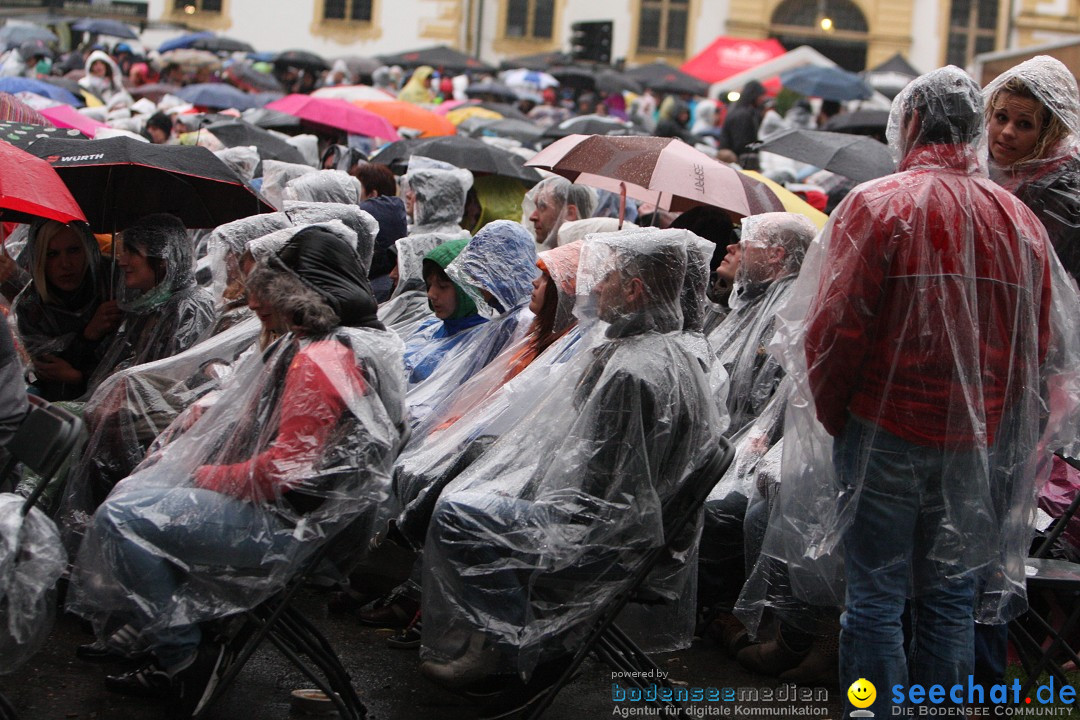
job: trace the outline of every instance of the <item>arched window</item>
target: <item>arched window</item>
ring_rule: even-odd
[[[865,68],[869,26],[862,11],[850,0],[785,0],[776,9],[771,17],[770,35],[776,38],[789,50],[800,45],[809,45],[847,70],[860,71]]]

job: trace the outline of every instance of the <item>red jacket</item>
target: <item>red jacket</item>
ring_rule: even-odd
[[[858,188],[835,210],[819,287],[807,315],[806,358],[818,418],[834,437],[842,431],[849,411],[910,442],[930,447],[977,447],[992,444],[1006,404],[1031,387],[1048,347],[1051,286],[1046,233],[1038,219],[1016,198],[986,178],[975,175],[973,157],[969,148],[926,146],[911,151],[896,174]]]

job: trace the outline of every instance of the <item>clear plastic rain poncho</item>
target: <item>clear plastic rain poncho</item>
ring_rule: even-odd
[[[413,222],[409,228],[409,235],[418,235],[426,233],[444,233],[459,237],[470,235],[458,225],[462,218],[466,196],[473,183],[473,177],[470,171],[452,166],[423,156],[414,155],[410,158],[408,171],[401,180],[407,192],[411,192],[415,198],[412,211]]]
[[[300,227],[337,220],[341,222],[357,236],[349,241],[359,256],[365,274],[369,271],[374,251],[375,240],[379,227],[377,220],[370,214],[353,204],[346,204],[326,202],[304,202],[287,200],[283,210],[295,226]]]
[[[949,66],[915,80],[894,100],[888,131],[890,146],[899,157],[899,173],[860,186],[845,199],[810,250],[787,305],[779,311],[773,349],[794,385],[785,420],[782,484],[763,552],[786,563],[796,597],[815,606],[843,606],[843,537],[857,543],[867,527],[855,522],[875,475],[863,474],[874,458],[871,445],[915,447],[928,475],[918,538],[889,529],[895,549],[912,548],[918,573],[908,584],[914,593],[927,572],[939,582],[977,579],[977,621],[993,623],[1010,619],[1023,607],[1026,553],[1030,540],[1039,462],[1073,435],[1077,382],[1076,295],[1033,213],[986,177],[982,101],[977,86],[960,70]]]
[[[1037,56],[1006,71],[993,80],[983,91],[990,134],[990,177],[1021,199],[1042,221],[1065,268],[1075,279],[1080,277],[1080,95],[1073,73],[1057,59],[1046,56]],[[1014,117],[1013,120],[1031,119],[1038,124],[1038,135],[1031,150],[1021,157],[1023,141],[1015,134],[999,134],[1011,111],[1014,116],[1024,102],[1034,101],[1038,109],[1034,117]]]
[[[548,297],[525,337],[509,346],[486,367],[454,391],[413,430],[408,444],[395,465],[395,493],[404,510],[396,522],[403,535],[418,548],[422,544],[432,510],[441,490],[483,452],[496,439],[510,428],[545,395],[554,375],[581,347],[581,334],[571,329],[576,322],[573,310],[576,294],[576,276],[582,242],[543,252],[538,260],[550,279],[552,303]],[[546,317],[547,330],[540,328]]]
[[[719,419],[701,365],[681,341],[682,315],[680,299],[686,264],[686,231],[649,229],[592,236],[586,242],[578,269],[576,314],[584,326],[601,321],[605,339],[591,351],[577,354],[547,390],[541,403],[442,492],[433,516],[424,549],[423,656],[443,661],[460,655],[463,647],[483,646],[499,654],[499,667],[527,679],[538,663],[570,655],[600,606],[619,591],[645,552],[663,542],[662,505],[717,448]],[[682,593],[700,524],[693,523],[681,555],[659,566],[647,587],[671,600]]]
[[[620,229],[618,219],[609,217],[596,217],[579,220],[567,221],[562,223],[557,232],[557,246],[561,246],[582,240],[589,234],[634,229],[638,227],[635,223],[627,221],[623,222]]]
[[[276,255],[262,262],[249,278],[260,297],[304,331],[286,335],[262,353],[249,355],[217,402],[182,435],[116,487],[94,516],[72,574],[68,609],[90,620],[103,641],[119,627],[130,625],[156,653],[190,637],[192,624],[250,609],[280,589],[324,542],[373,514],[387,497],[390,466],[400,443],[402,412],[401,342],[395,335],[378,328],[373,314],[374,302],[357,280],[363,277],[353,252],[335,236],[315,227],[294,238]]]
[[[321,170],[316,173],[305,174],[291,180],[286,185],[282,195],[283,201],[319,202],[357,205],[360,201],[362,190],[359,180],[345,172],[337,170]]]
[[[267,213],[247,217],[217,227],[208,236],[207,243],[212,279],[210,289],[213,296],[220,299],[221,304],[214,330],[219,332],[250,316],[243,284],[241,262],[247,242],[292,226],[290,219],[283,213]]]
[[[41,221],[31,224],[25,253],[29,260],[32,280],[16,297],[12,307],[20,340],[25,350],[32,358],[53,355],[67,362],[84,376],[83,382],[75,384],[48,381],[39,378],[33,383],[47,400],[72,400],[82,395],[86,387],[86,381],[98,364],[97,352],[103,341],[88,341],[82,335],[106,296],[105,276],[107,271],[103,264],[98,244],[88,227],[80,223],[70,225],[81,239],[84,251],[85,269],[79,287],[70,293],[49,284],[45,269],[49,240],[62,226],[54,221]]]
[[[390,298],[379,307],[378,315],[384,325],[404,338],[410,336],[423,321],[433,317],[427,298],[426,285],[423,277],[422,262],[425,255],[444,241],[439,234],[424,234],[417,236],[409,236],[398,239],[395,243],[397,262],[398,279]]]
[[[509,221],[495,221],[484,228],[446,268],[446,274],[471,297],[482,315],[493,319],[472,334],[468,342],[457,345],[454,350],[443,357],[437,369],[420,384],[409,388],[407,406],[411,422],[416,423],[422,420],[453,391],[483,368],[505,348],[525,334],[533,317],[528,307],[532,291],[532,281],[538,274],[535,246],[527,232],[520,224]]]
[[[561,176],[546,177],[527,192],[522,202],[522,223],[533,235],[538,246],[549,249],[557,246],[559,229],[568,219],[568,205],[573,204],[577,209],[577,217],[572,219],[584,219],[592,217],[597,204],[597,194],[595,190],[584,185],[576,185]],[[542,227],[538,228],[532,220],[535,212],[540,218]]]
[[[237,146],[216,151],[213,153],[236,173],[237,177],[246,184],[250,184],[254,177],[261,159],[256,146]]]
[[[52,629],[56,600],[53,589],[68,564],[55,524],[40,509],[34,508],[24,517],[20,511],[26,499],[16,494],[0,493],[0,675],[11,673],[36,652],[44,643]]]
[[[144,218],[121,234],[126,250],[163,263],[163,275],[154,287],[145,292],[125,287],[122,271],[115,281],[118,306],[125,311],[124,321],[108,347],[87,386],[91,394],[107,376],[118,370],[170,356],[191,347],[214,320],[214,300],[208,291],[195,283],[192,241],[177,219],[166,215],[152,215]]]
[[[284,194],[286,186],[292,181],[302,176],[318,172],[318,170],[312,166],[272,160],[264,160],[262,166],[263,171],[261,188],[260,189],[264,199],[275,208],[283,208],[285,199]]]

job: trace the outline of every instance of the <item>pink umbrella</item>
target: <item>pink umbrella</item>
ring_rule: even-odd
[[[92,119],[68,105],[57,105],[40,111],[42,115],[59,128],[69,128],[77,130],[86,136],[93,139],[98,128],[107,128],[108,126]]]
[[[542,168],[561,175],[572,181],[627,195],[656,205],[663,209],[679,212],[701,205],[712,205],[743,216],[752,214],[745,187],[736,170],[705,155],[677,139],[640,136],[571,135],[557,141],[538,153],[524,165]]]
[[[300,94],[291,94],[266,105],[266,108],[288,114],[306,121],[342,130],[352,134],[379,138],[387,140],[400,140],[399,135],[390,123],[380,116],[339,99],[314,97]]]

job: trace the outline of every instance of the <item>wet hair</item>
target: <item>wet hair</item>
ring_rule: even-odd
[[[172,133],[173,123],[169,116],[161,112],[157,112],[150,117],[146,122],[146,128],[156,128],[164,132],[168,136]]]
[[[1057,114],[1049,110],[1020,77],[1012,77],[999,87],[986,106],[985,117],[988,124],[992,117],[1004,105],[1009,95],[1031,100],[1036,104],[1035,118],[1040,125],[1040,133],[1035,146],[1029,155],[1016,162],[1021,162],[1045,157],[1051,149],[1069,134],[1069,129]]]
[[[377,163],[359,163],[351,172],[360,182],[365,192],[377,191],[380,196],[393,196],[397,194],[397,185],[395,176],[388,166]]]
[[[579,220],[592,217],[596,204],[596,193],[587,186],[574,184],[571,184],[567,190],[566,205],[573,205],[577,208]]]
[[[79,235],[80,243],[84,241],[83,234],[76,226],[68,225],[52,220],[47,220],[39,224],[35,224],[31,231],[36,233],[34,245],[35,254],[31,261],[31,275],[36,291],[43,302],[51,304],[53,300],[49,288],[49,284],[46,274],[46,268],[49,246],[54,238],[66,228],[71,228]],[[85,262],[83,279],[91,271],[90,264],[93,260],[87,255]]]
[[[256,266],[247,277],[246,284],[248,291],[255,294],[261,302],[267,303],[292,326],[300,328],[305,335],[325,335],[339,325],[340,321],[337,315],[321,296],[292,273],[272,268],[264,257]]]

